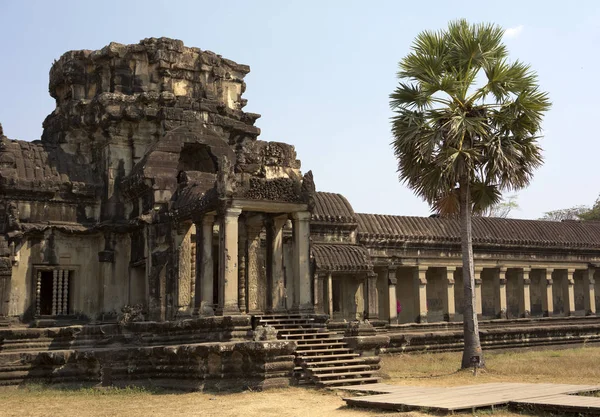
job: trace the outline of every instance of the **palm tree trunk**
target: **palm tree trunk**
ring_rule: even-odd
[[[471,360],[474,356],[478,356],[480,360],[480,366],[484,366],[484,361],[480,341],[477,314],[475,307],[476,303],[475,296],[474,263],[472,245],[472,214],[469,181],[464,179],[460,184],[459,194],[460,198],[460,220],[463,267],[464,303],[463,317],[464,331],[464,347],[461,367],[464,369],[472,366]]]

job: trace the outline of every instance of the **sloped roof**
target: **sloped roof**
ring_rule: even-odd
[[[359,272],[364,272],[372,270],[372,263],[367,250],[364,246],[340,243],[326,244],[314,243],[311,247],[311,252],[314,259],[317,271]]]
[[[482,244],[568,248],[577,248],[600,249],[600,222],[589,222],[569,221],[561,222],[530,220],[475,217],[472,224],[473,230],[473,244]],[[392,245],[405,242],[435,242],[460,243],[460,228],[458,219],[367,214],[357,214],[359,240]]]
[[[41,143],[40,141],[28,142],[20,140],[12,140],[5,137],[0,137],[0,186],[6,190],[15,190],[39,192],[67,191],[77,194],[93,195],[95,186],[99,183],[92,171],[90,165],[75,155],[67,154],[58,147]]]
[[[352,207],[346,198],[341,194],[325,192],[317,192],[314,197],[315,205],[312,214],[312,221],[327,222],[356,223],[355,213]]]

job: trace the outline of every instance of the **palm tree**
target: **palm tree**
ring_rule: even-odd
[[[539,90],[536,73],[521,61],[509,62],[507,49],[502,42],[503,28],[493,24],[470,24],[464,20],[449,22],[447,30],[422,32],[416,38],[409,53],[399,64],[399,84],[391,95],[393,146],[398,163],[399,178],[442,215],[459,215],[460,221],[464,291],[464,346],[462,368],[470,367],[472,356],[479,356],[481,367],[484,363],[480,342],[474,292],[474,269],[471,219],[473,214],[499,202],[503,191],[522,189],[528,185],[535,169],[542,164],[541,148],[538,143],[543,113],[552,106],[546,93]]]

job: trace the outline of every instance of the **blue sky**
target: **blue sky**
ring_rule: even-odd
[[[144,38],[166,36],[183,40],[186,45],[211,50],[237,62],[250,65],[252,72],[246,77],[248,105],[245,110],[262,114],[256,125],[262,129],[261,139],[294,143],[304,170],[313,170],[318,190],[343,193],[359,212],[411,215],[429,215],[429,207],[398,181],[391,147],[388,98],[396,84],[397,62],[408,53],[412,40],[422,30],[444,28],[449,20],[465,18],[472,22],[493,22],[511,30],[505,40],[512,58],[526,61],[538,72],[541,88],[549,92],[554,105],[544,120],[544,166],[538,170],[530,187],[518,193],[520,209],[512,217],[538,218],[547,210],[593,203],[600,192],[598,128],[591,122],[600,116],[598,72],[600,68],[600,3],[593,1],[524,1],[482,2],[324,1],[126,1],[0,1],[0,120],[8,137],[29,140],[39,139],[43,120],[55,107],[48,93],[48,73],[53,60],[71,49],[99,49],[111,42],[135,43]]]

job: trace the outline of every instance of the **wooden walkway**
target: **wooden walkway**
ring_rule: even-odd
[[[600,391],[600,385],[537,384],[517,383],[490,383],[486,384],[452,387],[415,387],[384,384],[374,384],[358,386],[339,387],[344,390],[372,394],[364,396],[344,398],[348,405],[366,408],[402,410],[426,408],[437,411],[450,412],[509,405],[550,409],[557,411],[569,411],[584,412],[590,414],[600,414],[600,398],[572,395],[579,393]]]

